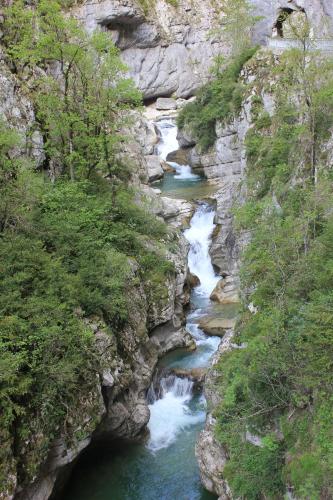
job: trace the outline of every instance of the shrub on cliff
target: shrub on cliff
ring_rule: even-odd
[[[251,314],[246,306],[241,316],[236,341],[247,345],[245,349],[231,351],[220,363],[222,403],[216,412],[219,438],[227,449],[230,459],[224,473],[236,496],[247,498],[281,498],[289,486],[297,498],[331,498],[333,494],[333,434],[328,415],[333,413],[332,389],[333,343],[332,313],[333,263],[332,170],[327,158],[327,142],[331,134],[333,106],[332,92],[333,64],[314,53],[305,55],[300,51],[292,51],[283,55],[272,71],[275,82],[275,112],[269,118],[257,98],[253,125],[246,137],[247,161],[247,203],[237,210],[237,220],[240,227],[250,232],[251,240],[243,253],[241,275],[246,305],[252,302],[257,308],[256,314]],[[251,435],[259,439],[260,447],[251,443]],[[329,118],[323,119],[323,109]]]
[[[155,291],[155,296],[147,295],[148,308],[160,290],[165,293],[165,283],[174,267],[166,258],[165,242],[168,238],[166,226],[135,203],[135,192],[129,185],[130,171],[118,158],[119,150],[125,139],[120,130],[125,127],[123,112],[140,103],[140,98],[131,81],[123,77],[124,68],[112,43],[107,34],[87,36],[74,20],[63,16],[57,1],[39,1],[35,7],[18,0],[5,10],[4,37],[8,57],[16,71],[18,80],[34,105],[39,129],[44,139],[45,157],[43,166],[52,176],[52,182],[44,172],[37,171],[29,159],[24,157],[18,141],[25,139],[0,122],[0,276],[2,287],[0,298],[0,349],[1,353],[0,382],[1,492],[12,488],[16,472],[21,486],[33,479],[46,459],[50,443],[62,434],[71,445],[75,442],[76,434],[72,411],[78,401],[88,400],[91,407],[90,432],[98,409],[97,376],[101,368],[87,320],[91,315],[100,317],[120,342],[123,329],[130,322],[131,290],[140,279],[146,289]]]
[[[228,119],[240,112],[243,92],[243,87],[239,80],[240,73],[244,65],[254,54],[256,50],[255,48],[250,48],[245,50],[240,54],[236,56],[224,66],[217,62],[213,74],[213,79],[199,90],[195,101],[190,103],[181,110],[178,119],[178,125],[180,129],[187,127],[191,130],[201,150],[206,151],[209,147],[213,145],[216,139],[216,133],[215,129],[217,122],[225,123]]]

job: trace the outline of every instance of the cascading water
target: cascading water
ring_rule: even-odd
[[[190,244],[190,249],[188,261],[190,271],[198,277],[200,281],[200,285],[196,290],[197,293],[208,297],[216,285],[220,278],[215,274],[209,254],[212,234],[215,227],[214,222],[215,211],[207,204],[201,204],[197,209],[191,221],[190,228],[183,233]]]
[[[201,398],[201,408],[194,410],[189,406],[193,397],[192,389],[193,383],[187,378],[183,379],[174,376],[161,379],[159,389],[152,399],[150,391],[150,420],[148,426],[150,433],[148,448],[155,452],[168,446],[176,440],[180,432],[205,420],[205,413],[203,407],[205,399]],[[190,271],[200,278],[200,286],[196,288],[195,293],[207,301],[219,278],[215,274],[209,253],[209,249],[214,228],[214,211],[208,203],[201,203],[198,207],[191,221],[190,228],[183,233],[190,244],[190,248],[188,260]],[[209,360],[218,347],[220,339],[215,337],[207,337],[199,328],[196,322],[199,314],[195,311],[188,316],[187,329],[196,340],[197,348],[196,352],[183,357],[177,361],[168,365],[185,368],[194,368],[207,366]],[[158,149],[162,157],[167,158],[168,153],[174,149],[176,145],[177,128],[169,119],[158,124],[161,136],[161,142]],[[180,166],[175,163],[170,163],[176,170],[175,179],[179,179],[195,177],[189,166]]]
[[[164,119],[155,124],[159,132],[160,136],[160,140],[157,147],[157,153],[162,159],[166,161],[166,159],[169,153],[175,151],[179,149],[179,144],[177,138],[177,128],[174,123],[171,119]]]
[[[171,119],[165,119],[157,123],[156,126],[159,131],[160,135],[160,141],[157,147],[157,152],[160,157],[165,161],[166,161],[168,154],[175,151],[179,149],[179,144],[177,138],[177,128],[174,123]],[[195,181],[199,180],[199,176],[193,173],[189,165],[180,165],[176,162],[168,161],[171,167],[175,169],[176,173],[174,176],[175,179],[180,180],[189,181],[187,180]]]
[[[174,375],[170,375],[161,379],[157,393],[153,392],[152,402],[149,406],[151,415],[148,426],[150,433],[150,437],[148,447],[151,451],[155,452],[163,448],[170,446],[177,438],[178,434],[187,428],[205,420],[204,402],[202,400],[202,407],[195,410],[189,408],[189,404],[193,397],[193,388],[194,382],[187,378],[181,378]],[[151,398],[152,392],[149,393]]]
[[[184,234],[190,244],[188,261],[190,270],[199,277],[201,284],[192,291],[192,310],[188,316],[186,327],[196,341],[197,349],[193,352],[181,350],[170,353],[161,360],[161,367],[167,370],[158,379],[158,372],[147,396],[150,410],[150,419],[148,425],[150,435],[146,445],[121,446],[117,453],[113,449],[104,456],[100,452],[86,465],[82,464],[74,475],[68,491],[63,500],[153,500],[159,498],[163,500],[185,499],[192,500],[211,500],[217,497],[205,491],[202,487],[194,452],[195,444],[198,434],[203,427],[206,413],[204,396],[197,394],[190,376],[182,378],[169,373],[171,368],[181,368],[182,370],[207,367],[213,354],[217,349],[221,339],[214,337],[207,337],[198,326],[198,319],[212,308],[209,297],[219,278],[215,276],[209,253],[209,248],[214,227],[214,211],[208,203],[202,203],[198,205],[189,227]],[[157,149],[158,153],[165,161],[169,153],[178,149],[177,128],[171,119],[165,119],[156,124],[160,131],[161,139]],[[170,163],[175,170],[175,174],[168,174],[173,182],[189,189],[196,184],[203,184],[202,179],[192,173],[189,165],[181,166],[176,163]]]

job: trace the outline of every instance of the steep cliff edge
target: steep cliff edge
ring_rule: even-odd
[[[121,50],[123,59],[130,69],[130,75],[144,95],[145,100],[174,94],[178,97],[187,97],[193,95],[195,91],[208,77],[213,58],[225,50],[224,44],[211,33],[217,21],[217,12],[214,2],[186,1],[177,2],[177,7],[163,0],[152,2],[145,14],[139,2],[131,1],[123,2],[112,0],[104,0],[100,2],[88,2],[74,10],[74,14],[83,22],[89,31],[100,28],[110,31],[114,38],[116,44]]]
[[[32,431],[28,438],[14,434],[4,439],[5,486],[1,498],[48,499],[59,474],[65,466],[72,463],[92,439],[137,438],[147,423],[149,416],[145,395],[158,357],[174,347],[191,345],[191,340],[182,329],[182,310],[187,300],[185,281],[187,248],[182,238],[174,234],[172,242],[163,240],[168,248],[167,259],[175,268],[162,282],[141,284],[140,266],[132,258],[126,307],[132,321],[114,336],[108,332],[108,325],[98,317],[92,316],[84,319],[81,310],[74,313],[93,335],[96,353],[103,367],[89,382],[89,389],[79,392],[72,407],[67,408],[67,428],[49,445],[43,432],[31,425]],[[130,69],[130,73],[147,99],[174,94],[181,97],[191,96],[208,76],[213,56],[227,51],[224,42],[209,38],[216,19],[216,12],[210,2],[179,2],[178,8],[159,0],[150,14],[144,13],[140,6],[130,1],[86,2],[73,10],[91,32],[96,26],[111,33]],[[214,266],[228,281],[229,300],[237,294],[239,287],[239,256],[249,240],[247,231],[236,233],[233,210],[235,204],[242,205],[246,198],[244,182],[247,165],[244,141],[254,124],[253,105],[260,96],[260,115],[264,115],[264,134],[270,132],[267,118],[275,111],[269,88],[254,87],[258,79],[267,84],[265,71],[260,77],[258,66],[268,66],[272,62],[264,55],[261,64],[246,67],[242,77],[245,84],[251,83],[254,90],[243,103],[240,114],[227,125],[216,125],[216,144],[208,155],[192,150],[192,166],[204,171],[210,180],[222,186],[216,194],[218,227],[211,250]],[[147,122],[138,117],[137,130],[130,133],[138,138],[132,142],[124,144],[120,156],[135,166],[130,184],[140,191],[136,196],[139,205],[148,204],[152,212],[179,227],[192,207],[170,207],[167,201],[156,197],[152,188],[138,185],[153,177],[155,132]],[[5,120],[23,136],[22,153],[33,159],[35,165],[44,166],[43,138],[36,125],[33,106],[22,90],[10,64],[1,60],[0,109]],[[303,0],[267,2],[256,0],[257,12],[266,18],[260,22],[256,35],[261,42],[266,43],[271,34],[281,9],[304,10],[314,21],[316,33],[324,37],[330,31],[321,28],[322,21],[329,22],[333,16],[331,2]],[[197,447],[204,485],[226,499],[230,494],[229,488],[221,476],[228,454],[213,434],[218,418],[210,413],[206,429]],[[295,412],[297,417],[307,406],[312,408],[313,396],[306,387],[296,403],[289,406],[291,423]],[[219,386],[220,372],[215,365],[208,380],[207,398],[212,407],[219,405],[208,385]],[[273,206],[279,212],[281,199],[273,198]],[[249,434],[249,439],[260,445],[260,437]],[[34,469],[27,482],[26,471],[32,463]],[[299,184],[299,177],[293,176],[290,181],[292,186]],[[327,158],[332,158],[332,147],[326,147]],[[157,286],[153,294],[148,291],[150,285]],[[318,226],[327,217],[321,213]],[[280,449],[274,437],[272,446]],[[194,145],[191,137],[187,142],[187,146]],[[312,273],[307,273],[307,279],[312,280]],[[221,350],[222,364],[225,350]],[[273,433],[280,435],[273,426]],[[251,312],[257,312],[254,305]]]
[[[194,94],[209,77],[213,58],[218,55],[227,55],[229,51],[229,41],[216,31],[221,22],[221,3],[217,0],[196,1],[182,0],[173,3],[166,0],[153,0],[147,8],[145,2],[135,1],[106,0],[96,1],[88,0],[72,11],[84,24],[89,32],[98,29],[110,31],[116,44],[120,48],[124,62],[128,65],[130,75],[147,99],[174,94],[178,97],[188,97]],[[250,0],[254,7],[254,13],[260,17],[260,21],[255,25],[254,38],[259,44],[267,45],[282,12],[304,11],[311,20],[314,38],[327,38],[333,30],[333,8],[329,0]]]
[[[50,152],[46,155],[49,130],[45,127],[43,136],[40,123],[36,119],[34,76],[28,71],[22,76],[20,63],[15,67],[6,46],[2,48],[0,88],[1,132],[0,150],[2,166],[21,169],[6,177],[6,170],[0,170],[5,188],[27,170],[36,184],[25,181],[23,195],[6,191],[1,209],[2,253],[5,263],[1,270],[7,285],[7,293],[2,295],[3,327],[2,348],[5,354],[3,371],[4,397],[1,401],[5,426],[1,431],[1,499],[47,499],[51,495],[56,481],[93,440],[136,439],[145,428],[149,418],[146,393],[159,357],[177,347],[193,347],[193,341],[183,328],[184,317],[183,308],[188,303],[187,276],[187,243],[176,228],[165,229],[164,218],[175,226],[181,225],[183,216],[177,208],[171,213],[146,183],[149,176],[148,164],[158,138],[152,126],[135,111],[128,111],[126,137],[116,156],[126,173],[124,178],[108,180],[98,172],[93,180],[76,178],[77,182],[68,183],[61,162],[57,161],[57,170],[50,169]],[[81,307],[71,295],[83,292],[85,284],[78,285],[75,276],[91,248],[90,263],[83,280],[92,287],[83,301],[101,302],[97,290],[100,285],[104,287],[105,306],[117,320],[109,322],[100,307]],[[29,401],[36,384],[32,377],[20,384],[32,366],[39,372],[38,383],[42,385],[35,401]],[[155,239],[148,227],[149,239],[132,228],[151,222],[161,236]],[[26,333],[29,340],[19,343],[20,328],[15,320],[24,323],[33,320]],[[129,209],[135,199],[130,221],[117,225],[116,219]],[[128,256],[123,260],[109,247],[112,239]],[[57,272],[63,288],[59,302],[53,287]],[[31,304],[33,312],[27,316],[22,308],[12,312],[22,301]],[[21,202],[29,218],[28,223],[14,212]],[[21,253],[20,246],[27,248],[23,240],[18,244],[19,238],[30,239],[32,250]],[[18,364],[12,363],[19,344],[24,354]],[[67,345],[68,327],[73,324],[73,345]],[[104,242],[100,230],[104,224],[109,224]],[[36,291],[36,272],[38,267],[41,288]],[[41,375],[44,364],[51,363],[53,368]],[[101,281],[94,274],[98,269],[105,273]],[[45,72],[41,70],[37,76],[50,82]],[[110,198],[112,181],[121,194],[113,192]],[[71,260],[69,275],[62,266]],[[64,230],[62,244],[55,234]],[[54,252],[68,250],[60,257],[54,257]],[[123,321],[117,314],[122,310],[127,319]],[[108,246],[108,256],[98,253]],[[42,343],[50,338],[50,346],[45,348]],[[58,325],[51,322],[58,314]],[[55,274],[46,268],[48,261]],[[68,318],[62,323],[63,310]],[[120,211],[115,216],[114,203]],[[138,222],[137,215],[142,214],[143,219]],[[102,208],[104,195],[107,204]],[[118,271],[123,274],[118,282]],[[12,375],[6,378],[10,367]],[[51,220],[52,229],[46,227]],[[17,297],[11,300],[12,291]]]
[[[242,300],[240,319],[234,332],[229,332],[214,365],[208,374],[206,392],[210,410],[205,430],[200,436],[196,450],[204,485],[223,499],[238,497],[251,498],[256,496],[308,498],[312,495],[319,498],[332,498],[331,463],[330,451],[324,450],[316,430],[320,426],[327,440],[332,440],[325,422],[331,403],[331,377],[325,370],[325,346],[330,346],[331,330],[321,312],[324,303],[329,318],[332,311],[329,284],[333,282],[326,272],[331,262],[331,215],[332,197],[331,185],[332,167],[331,156],[332,122],[328,117],[332,106],[331,94],[326,93],[332,78],[331,58],[310,49],[306,54],[306,64],[302,51],[286,51],[281,57],[262,49],[245,65],[240,75],[240,81],[245,84],[241,107],[236,116],[215,127],[216,140],[209,152],[203,154],[196,148],[191,154],[194,167],[203,168],[209,177],[218,179],[222,187],[217,194],[218,204],[217,216],[222,223],[212,247],[216,267],[231,278],[236,289],[240,285]],[[309,220],[322,222],[309,233]],[[311,207],[310,219],[304,214],[305,207]],[[327,471],[323,475],[317,472],[323,468]],[[287,72],[291,80],[283,79]]]

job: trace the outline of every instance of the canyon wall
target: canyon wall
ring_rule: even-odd
[[[144,13],[139,3],[134,0],[87,0],[72,12],[78,17],[90,32],[97,28],[110,31],[116,44],[120,48],[124,62],[128,66],[130,75],[143,93],[145,99],[151,99],[162,96],[190,97],[209,77],[209,71],[214,57],[219,54],[226,55],[228,51],[228,40],[216,29],[220,26],[221,12],[219,1],[208,0],[200,1],[179,0],[176,7],[171,5],[165,0],[157,0],[151,3],[148,12]],[[254,8],[253,13],[261,18],[254,29],[254,40],[263,45],[267,44],[282,8],[291,11],[305,10],[312,27],[312,35],[318,38],[331,37],[333,30],[333,6],[329,0],[250,0]]]
[[[214,6],[214,2],[186,1],[179,2],[179,7],[174,7],[162,0],[153,3],[145,16],[138,3],[127,1],[103,0],[99,2],[86,2],[74,11],[75,15],[84,23],[88,31],[92,31],[98,27],[110,31],[116,44],[122,52],[122,58],[129,68],[129,74],[143,93],[145,99],[174,94],[178,97],[189,97],[207,79],[213,58],[225,50],[224,45],[212,31],[216,24],[217,12]]]
[[[97,346],[106,368],[96,381],[95,390],[70,410],[73,416],[73,427],[81,437],[72,448],[63,437],[58,438],[50,449],[47,462],[42,465],[40,476],[27,488],[17,483],[16,465],[12,455],[8,461],[8,490],[0,495],[1,500],[11,498],[40,500],[49,498],[59,473],[63,467],[73,462],[79,454],[93,439],[108,438],[136,438],[150,418],[145,396],[158,358],[170,349],[184,345],[191,346],[191,340],[182,329],[182,309],[187,299],[185,283],[187,247],[182,237],[178,235],[178,250],[169,256],[176,266],[177,275],[165,284],[168,294],[161,300],[149,301],[140,284],[132,292],[131,314],[132,322],[119,338],[109,338],[105,326],[97,319],[88,325],[95,333]],[[180,1],[177,8],[159,0],[146,16],[139,5],[129,0],[85,1],[72,11],[91,32],[98,26],[111,32],[131,75],[147,100],[161,96],[172,95],[185,98],[192,95],[207,80],[214,56],[228,53],[228,44],[212,33],[218,17],[218,11],[210,1]],[[232,208],[236,202],[241,203],[245,195],[242,183],[246,166],[244,138],[251,124],[250,100],[244,102],[241,116],[227,126],[217,126],[217,142],[210,154],[201,155],[193,150],[193,166],[204,171],[208,179],[220,186],[216,195],[217,209],[216,222],[219,228],[214,238],[211,253],[214,265],[221,275],[231,277],[233,292],[239,287],[239,255],[249,235],[236,236],[233,224]],[[7,122],[21,132],[26,139],[24,146],[39,166],[43,161],[43,141],[36,125],[32,105],[23,93],[15,76],[2,57],[0,81],[0,113]],[[330,0],[253,0],[257,13],[264,17],[259,23],[255,33],[256,39],[264,44],[270,36],[280,8],[305,9],[314,26],[314,32],[323,37],[330,33],[333,16],[333,7]],[[138,118],[138,128],[126,153],[137,166],[137,178],[146,185],[150,174],[148,166],[153,156],[156,135],[148,123]],[[220,482],[215,468],[213,472],[206,465],[213,462],[210,458],[217,450],[213,435],[214,419],[210,414],[206,431],[198,445],[198,454],[205,485],[222,495],[228,495],[227,485]],[[145,187],[147,196],[155,213],[176,225],[182,225],[179,216],[189,215],[191,207],[173,207],[156,196],[151,188]],[[268,93],[262,96],[268,113],[272,111],[272,102]],[[256,73],[249,73],[243,77],[253,81]],[[206,391],[212,408],[216,404]]]

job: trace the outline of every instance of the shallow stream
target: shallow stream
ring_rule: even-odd
[[[197,437],[204,425],[206,414],[206,404],[203,395],[194,390],[194,384],[190,379],[167,374],[159,380],[158,387],[152,385],[147,395],[151,415],[148,427],[151,434],[146,444],[127,445],[123,443],[108,449],[88,454],[77,465],[62,500],[211,500],[217,497],[205,491],[201,485],[194,450]],[[214,227],[214,209],[206,202],[199,201],[189,227],[184,233],[190,244],[188,260],[190,269],[200,280],[200,285],[192,291],[191,306],[187,319],[186,328],[196,340],[197,348],[194,352],[178,350],[167,355],[159,362],[159,369],[181,368],[185,370],[207,367],[220,342],[219,337],[207,337],[198,326],[198,319],[207,313],[229,316],[235,313],[228,307],[216,306],[208,299],[220,277],[215,275],[209,253],[209,247]],[[211,189],[201,177],[193,174],[189,166],[182,166],[172,163],[176,170],[175,174],[168,174],[159,184],[159,188],[168,195],[199,200],[205,198]],[[169,152],[178,149],[176,125],[169,118],[157,123],[162,138],[158,148],[158,154],[165,160]]]

